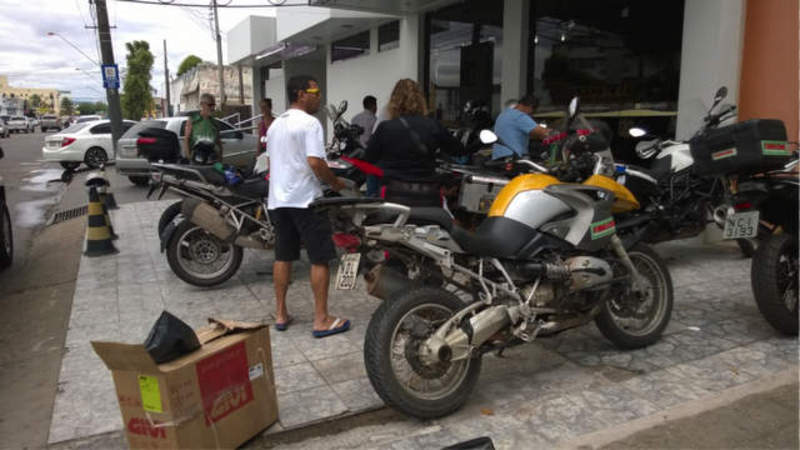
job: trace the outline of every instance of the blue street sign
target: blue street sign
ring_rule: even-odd
[[[119,89],[120,85],[118,66],[115,64],[111,65],[102,65],[103,87],[107,89]]]

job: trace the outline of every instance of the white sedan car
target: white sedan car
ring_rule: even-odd
[[[96,168],[110,160],[114,159],[114,152],[112,144],[110,120],[95,120],[75,124],[57,133],[45,137],[45,144],[42,149],[43,159],[47,161],[58,162],[66,169],[76,169],[82,162],[91,168]],[[124,120],[122,127],[123,134],[137,122]]]

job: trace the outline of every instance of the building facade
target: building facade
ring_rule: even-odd
[[[48,108],[49,112],[57,113],[60,108],[60,104],[61,96],[70,92],[55,89],[45,88],[31,88],[13,87],[9,85],[7,76],[0,74],[0,114],[5,115],[21,115],[25,113],[24,109],[26,105],[31,110],[33,109],[30,100],[34,95],[38,95],[42,102],[42,104]]]
[[[200,106],[200,95],[210,93],[217,99],[219,92],[219,81],[217,65],[204,62],[180,76],[170,80],[170,99],[173,115],[185,111],[198,110]],[[252,68],[248,66],[229,66],[224,66],[223,75],[225,90],[225,104],[233,106],[242,105],[249,105],[253,103],[252,84]]]
[[[644,126],[655,133],[686,139],[699,127],[718,87],[728,87],[727,103],[739,104],[739,118],[772,117],[783,119],[791,140],[798,140],[798,2],[779,0],[662,0],[654,3],[631,0],[575,0],[429,1],[327,0],[324,7],[277,8],[276,18],[250,17],[228,33],[229,63],[252,67],[254,98],[271,97],[277,113],[286,107],[285,81],[297,72],[315,76],[323,88],[323,102],[349,101],[348,117],[359,112],[364,95],[375,95],[380,109],[386,103],[397,79],[413,78],[423,85],[430,110],[447,125],[459,126],[466,102],[483,102],[496,117],[506,102],[532,92],[540,102],[535,114],[539,121],[548,121],[562,114],[570,97],[578,94],[586,115],[607,121],[618,138],[632,125]]]

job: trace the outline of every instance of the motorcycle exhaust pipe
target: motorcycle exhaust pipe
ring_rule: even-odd
[[[460,360],[470,356],[470,349],[479,347],[496,333],[519,321],[520,315],[515,306],[511,308],[501,305],[488,308],[472,317],[466,322],[453,328],[446,336],[442,337],[436,333],[425,341],[420,356],[422,360],[428,364]]]
[[[397,271],[388,267],[384,264],[378,264],[363,276],[367,282],[367,290],[368,294],[383,300],[391,299],[397,294],[403,291],[407,291],[413,283],[409,278]]]
[[[235,228],[229,225],[219,211],[204,201],[192,198],[185,198],[183,202],[182,212],[192,223],[202,228],[213,235],[226,242],[233,237],[236,232]]]

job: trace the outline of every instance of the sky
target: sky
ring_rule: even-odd
[[[96,30],[84,28],[93,25],[88,0],[0,0],[0,75],[7,75],[11,87],[52,88],[71,91],[70,97],[76,100],[106,100],[99,68],[86,57],[57,36],[47,36],[48,31],[58,33],[96,61],[100,61]],[[107,0],[110,25],[117,27],[112,30],[115,60],[121,67],[125,65],[125,43],[135,40],[147,40],[155,57],[152,74],[151,86],[161,91],[164,79],[164,63],[163,40],[167,39],[169,72],[174,77],[181,60],[192,53],[207,61],[217,62],[216,46],[210,26],[208,8],[193,8],[173,6],[147,5],[111,0]],[[274,16],[274,8],[219,8],[219,19],[222,38],[223,61],[226,61],[227,45],[225,33],[250,15]],[[268,4],[265,0],[229,0],[234,5]],[[186,3],[205,4],[211,0],[172,0],[174,4]],[[227,0],[218,0],[223,5]]]

